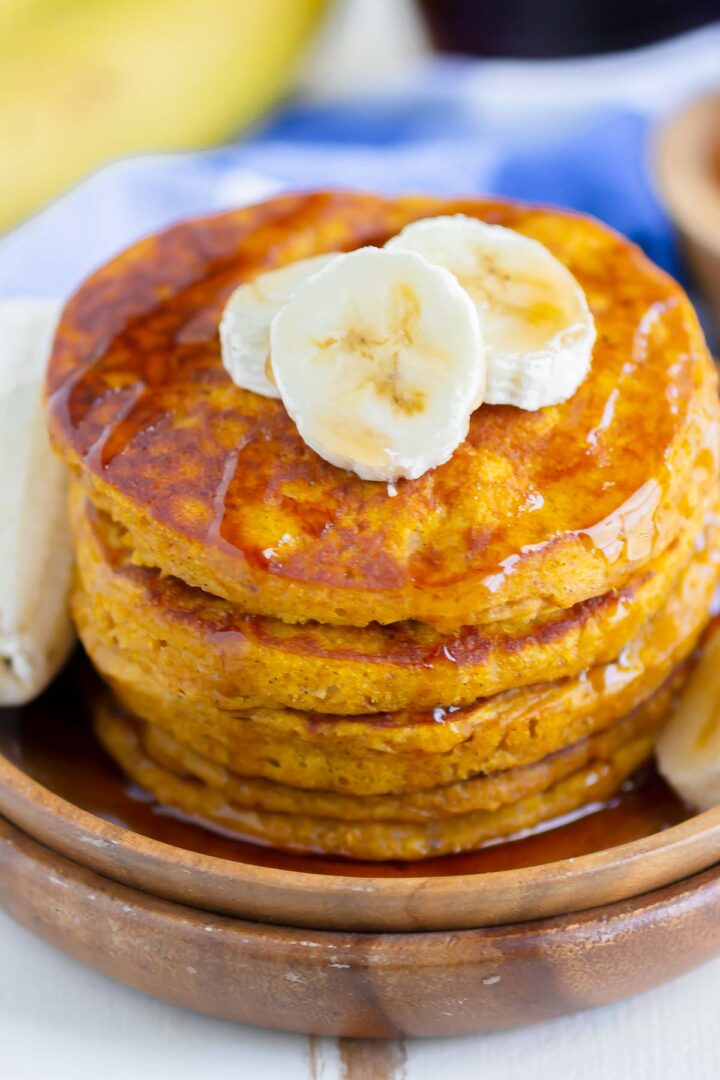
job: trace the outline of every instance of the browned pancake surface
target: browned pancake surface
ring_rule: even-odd
[[[153,682],[206,710],[287,707],[320,713],[354,715],[462,706],[512,688],[575,676],[582,670],[614,660],[631,639],[651,628],[653,617],[680,593],[684,599],[684,616],[704,621],[717,572],[710,550],[718,544],[718,492],[705,522],[688,520],[682,535],[625,587],[538,620],[468,628],[444,635],[419,623],[340,628],[317,623],[287,624],[271,617],[244,615],[236,606],[152,569],[134,566],[124,531],[92,508],[79,485],[72,485],[71,518],[78,566],[70,604],[82,640],[101,673],[127,681]],[[703,551],[692,550],[702,540]],[[678,642],[686,636],[678,629]]]
[[[629,243],[593,221],[568,214],[496,202],[411,198],[387,200],[367,195],[338,193],[284,197],[244,210],[184,224],[136,245],[89,279],[65,310],[48,373],[52,438],[69,462],[80,468],[94,499],[129,529],[138,558],[257,613],[354,625],[411,618],[448,627],[549,604],[567,606],[620,585],[671,541],[682,519],[693,511],[716,471],[718,410],[712,366],[691,308],[681,289]],[[232,288],[266,269],[323,251],[380,243],[414,218],[457,211],[509,226],[541,241],[570,268],[586,291],[599,330],[590,374],[570,402],[535,412],[483,405],[473,416],[467,439],[445,465],[397,486],[398,495],[329,464],[304,445],[281,403],[234,387],[221,365],[217,322]]]

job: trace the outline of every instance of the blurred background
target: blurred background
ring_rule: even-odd
[[[694,284],[707,312],[720,311],[720,0],[545,0],[232,0],[0,0],[0,219],[0,293],[66,294],[94,266],[138,235],[180,216],[233,206],[282,189],[335,186],[465,193],[498,193],[588,210],[634,238],[657,261]]]

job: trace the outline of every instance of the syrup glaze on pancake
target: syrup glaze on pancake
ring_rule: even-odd
[[[258,777],[311,790],[340,791],[364,796],[419,791],[536,762],[568,745],[604,729],[646,700],[690,656],[707,622],[717,575],[717,564],[708,550],[697,554],[664,607],[612,663],[592,667],[576,677],[513,690],[480,701],[464,710],[438,709],[423,713],[401,712],[352,717],[324,715],[280,708],[239,711],[222,695],[193,693],[187,682],[179,686],[157,652],[128,655],[111,642],[99,643],[80,627],[92,660],[130,713],[161,729],[207,758],[245,777]]]
[[[283,197],[245,210],[180,225],[129,250],[89,279],[64,311],[49,371],[50,430],[61,453],[81,471],[94,499],[129,530],[137,558],[253,611],[296,622],[310,619],[354,626],[412,618],[448,628],[580,602],[621,585],[672,540],[682,520],[692,514],[717,472],[717,402],[714,371],[691,307],[681,289],[626,241],[595,222],[574,215],[495,202],[327,194]],[[305,446],[281,403],[235,388],[221,365],[217,327],[223,305],[233,287],[263,270],[320,252],[383,242],[412,219],[457,211],[509,226],[542,241],[576,276],[587,293],[599,330],[591,373],[569,403],[535,412],[485,405],[474,414],[467,439],[447,463],[415,481],[398,483],[397,494],[328,464]]]
[[[466,705],[513,687],[574,676],[583,669],[613,660],[663,606],[692,561],[701,563],[692,576],[700,581],[685,597],[690,611],[707,611],[706,597],[718,572],[711,556],[720,532],[717,485],[707,521],[690,520],[665,551],[622,588],[529,624],[471,627],[445,635],[416,622],[360,628],[284,623],[271,617],[245,615],[230,602],[209,595],[157,570],[134,566],[126,532],[92,507],[79,484],[71,485],[71,517],[78,569],[72,599],[75,622],[88,651],[104,674],[123,680],[131,668],[202,708],[228,710],[284,706],[323,713],[352,715]],[[699,542],[705,551],[693,551]]]
[[[330,875],[388,877],[467,875],[541,864],[603,850],[650,835],[686,820],[691,812],[677,799],[651,768],[640,771],[606,803],[592,804],[547,828],[484,847],[471,854],[425,861],[421,864],[389,862],[371,864],[340,859],[301,857],[252,843],[157,804],[123,774],[95,739],[79,690],[81,682],[88,697],[95,682],[79,655],[44,695],[27,706],[5,710],[0,731],[0,753],[38,783],[78,807],[133,832],[191,851],[252,865]]]
[[[296,788],[263,779],[243,777],[203,756],[153,724],[134,720],[142,747],[150,758],[179,775],[193,776],[225,794],[236,805],[273,813],[299,813],[348,821],[393,821],[418,822],[456,816],[477,810],[494,810],[547,788],[594,761],[606,760],[620,747],[655,728],[666,710],[645,704],[608,728],[585,737],[535,762],[400,796],[394,795],[357,796],[351,793]],[[685,677],[684,671],[677,671],[661,693],[671,693],[671,686],[679,688]]]
[[[152,740],[142,741],[142,728],[106,695],[93,704],[96,734],[124,771],[162,804],[218,825],[244,839],[251,839],[293,852],[309,852],[370,860],[414,860],[477,849],[481,844],[528,829],[546,820],[566,814],[589,802],[600,802],[612,797],[623,782],[652,755],[653,733],[672,705],[673,680],[618,727],[617,738],[611,732],[591,742],[576,762],[572,749],[568,749],[569,764],[578,767],[565,775],[557,762],[546,769],[540,784],[518,785],[518,798],[491,809],[468,810],[449,816],[436,812],[422,821],[359,819],[343,820],[332,816],[316,816],[306,812],[272,812],[234,802],[231,779],[205,767],[196,754],[191,759],[166,744],[162,755],[156,758]],[[292,802],[293,790],[285,788],[284,802]],[[513,779],[509,779],[506,793],[513,800]],[[299,792],[300,803],[307,803],[311,796]]]

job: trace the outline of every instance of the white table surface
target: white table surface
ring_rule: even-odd
[[[720,959],[640,997],[612,1006],[513,1032],[457,1039],[408,1040],[406,1044],[358,1046],[330,1039],[310,1040],[210,1019],[157,1002],[78,965],[0,914],[0,1076],[5,1080],[221,1080],[231,1077],[274,1080],[449,1080],[482,1076],[486,1080],[689,1080],[717,1080],[720,1075]]]

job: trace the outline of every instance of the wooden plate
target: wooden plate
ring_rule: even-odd
[[[578,822],[471,856],[455,857],[408,865],[365,866],[337,861],[293,858],[209,833],[193,824],[174,820],[123,785],[123,780],[87,732],[81,703],[70,672],[40,702],[25,710],[6,710],[0,723],[0,814],[38,841],[81,866],[156,897],[209,911],[277,924],[349,931],[449,931],[506,924],[576,912],[634,897],[693,875],[720,860],[720,808],[690,818],[657,787],[616,807],[597,811]]]
[[[63,858],[0,819],[0,906],[39,935],[81,961],[130,986],[175,1004],[227,1019],[314,1034],[384,1037],[403,1035],[452,1035],[511,1027],[618,1000],[680,974],[720,951],[720,868],[639,898],[575,915],[519,925],[458,932],[391,934],[339,933],[265,925],[204,912],[158,899],[110,880]]]

